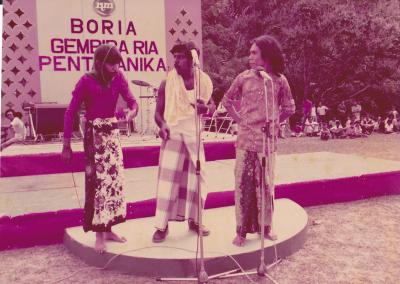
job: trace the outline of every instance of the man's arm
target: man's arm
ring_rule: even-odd
[[[61,156],[62,160],[66,162],[70,162],[72,158],[71,139],[72,134],[73,118],[75,114],[79,109],[82,103],[85,90],[85,77],[82,77],[78,82],[75,87],[72,93],[72,98],[70,103],[64,115],[64,131],[63,146]]]
[[[170,133],[169,128],[164,118],[165,104],[165,88],[166,82],[165,80],[161,82],[161,83],[158,90],[157,100],[155,114],[155,121],[158,126],[160,130],[159,134],[161,138],[165,140],[169,139],[169,135]]]
[[[127,104],[129,109],[129,111],[127,114],[126,118],[129,122],[131,120],[137,115],[138,111],[138,104],[135,97],[134,96],[129,88],[128,82],[122,73],[119,73],[120,79],[120,93],[123,98]]]
[[[224,106],[228,113],[237,123],[241,123],[241,118],[239,114],[234,106],[234,102],[236,101],[240,101],[242,96],[241,89],[241,82],[240,75],[241,77],[240,73],[234,80],[231,85],[229,89],[224,96],[221,102],[223,106]]]
[[[295,113],[295,104],[288,81],[287,81],[286,77],[283,77],[283,85],[280,91],[280,102],[281,112],[279,118],[280,122],[284,121],[288,118]]]

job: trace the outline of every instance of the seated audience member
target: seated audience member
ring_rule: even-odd
[[[337,120],[335,124],[330,129],[332,139],[333,138],[343,138],[344,130],[342,125],[341,124],[339,120]]]
[[[318,124],[316,117],[314,120],[313,118],[311,122],[312,132],[312,136],[316,136],[315,137],[319,135],[320,129],[320,127],[319,122]]]
[[[280,122],[279,126],[279,130],[278,137],[283,139],[287,138],[285,136],[286,127],[287,123],[287,120],[282,121],[284,122]]]
[[[400,131],[400,124],[399,126],[400,120],[400,116],[398,111],[397,111],[395,106],[393,106],[391,111],[390,111],[388,116],[392,116],[393,117],[393,121],[394,131]]]
[[[371,119],[369,115],[368,115],[362,119],[361,124],[362,129],[364,134],[370,135],[373,131],[375,127],[375,122]]]
[[[313,130],[312,125],[310,120],[312,120],[312,118],[306,118],[305,122],[304,123],[304,132],[305,136],[311,137],[313,132]]]
[[[336,121],[337,121],[335,117],[332,117],[334,118],[330,120],[328,124],[328,128],[332,128],[332,127],[336,126]]]
[[[14,133],[12,138],[8,140],[7,140],[1,145],[0,150],[0,151],[14,143],[23,142],[25,138],[26,132],[25,126],[22,120],[22,115],[20,112],[16,112],[11,109],[10,109],[5,112],[5,116],[10,120],[10,127],[9,127],[13,132]]]
[[[385,132],[385,119],[384,119],[380,116],[379,115],[376,123],[375,126],[375,131],[377,131],[383,133]]]
[[[365,134],[363,134],[360,122],[361,121],[357,120],[352,123],[351,130],[349,134],[349,137],[352,138],[367,137],[367,135]]]
[[[303,136],[302,127],[301,122],[297,122],[294,129],[294,133],[293,131],[291,135],[293,137],[299,137]]]
[[[385,119],[384,124],[384,132],[385,134],[389,134],[394,133],[394,120],[392,115],[389,116],[389,117]]]
[[[347,119],[345,123],[344,128],[346,128],[346,129],[351,127],[351,125],[352,121],[350,117],[347,117]]]
[[[367,137],[367,135],[363,133],[363,132],[360,121],[358,120],[356,120],[354,124],[354,133],[356,136],[357,137]]]
[[[343,134],[344,138],[348,137],[352,131],[352,120],[350,116],[349,115],[345,121],[343,132]]]
[[[321,140],[328,141],[331,136],[330,131],[328,127],[327,123],[322,123],[322,126],[320,134]]]

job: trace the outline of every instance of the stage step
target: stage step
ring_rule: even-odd
[[[351,201],[385,195],[400,194],[400,162],[381,159],[325,152],[314,152],[301,154],[281,155],[277,156],[276,179],[276,198],[288,198],[304,207],[314,205]],[[82,209],[84,197],[84,177],[83,172],[76,173],[19,177],[0,178],[0,235],[4,236],[0,241],[0,250],[21,247],[58,243],[62,241],[64,228],[81,225],[83,213]],[[127,218],[132,219],[153,216],[155,211],[156,183],[157,167],[126,169],[126,199],[128,203]],[[213,208],[234,205],[234,160],[219,160],[206,163],[205,169],[207,174],[208,196],[205,204],[206,208]],[[76,191],[78,192],[80,203],[77,198]]]
[[[190,277],[195,275],[196,267],[196,248],[197,234],[188,230],[187,222],[169,222],[169,234],[164,243],[156,244],[152,242],[152,235],[154,231],[154,217],[131,220],[114,227],[116,232],[124,236],[129,240],[125,243],[107,243],[107,253],[100,255],[94,251],[95,232],[84,233],[81,227],[68,228],[65,232],[64,243],[69,250],[90,265],[127,272],[137,275],[143,275],[151,277]],[[239,268],[231,258],[232,257],[245,269],[251,269],[257,267],[260,262],[260,236],[256,234],[248,235],[245,247],[236,247],[231,243],[235,235],[235,210],[233,206],[204,210],[204,224],[210,229],[211,234],[203,239],[204,243],[205,269],[209,275]],[[306,241],[306,235],[308,216],[304,209],[294,202],[288,199],[280,199],[275,202],[274,228],[279,240],[275,241],[277,257],[284,258],[300,249]],[[265,245],[265,257],[267,264],[275,261],[275,253],[274,242],[266,238]]]

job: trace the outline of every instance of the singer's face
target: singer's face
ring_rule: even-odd
[[[178,74],[182,75],[183,74],[190,71],[191,65],[191,64],[187,57],[186,53],[182,52],[176,52],[173,54],[174,58],[174,62],[175,60],[174,66],[176,69]]]
[[[264,68],[265,68],[266,63],[262,58],[261,54],[261,50],[259,48],[256,44],[253,44],[250,49],[249,60],[249,64],[252,69],[260,66]]]
[[[96,60],[96,66],[97,72],[99,72],[102,77],[102,79],[106,81],[107,82],[111,81],[118,72],[119,68],[119,63],[104,63],[103,65],[103,62],[99,60]]]
[[[106,75],[108,80],[109,80],[113,79],[118,72],[119,68],[119,63],[113,63],[115,64],[109,63],[105,63],[104,66],[103,70],[105,77]]]

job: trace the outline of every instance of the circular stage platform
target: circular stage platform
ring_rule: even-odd
[[[138,275],[154,277],[190,277],[196,275],[196,250],[197,234],[188,230],[187,222],[169,222],[169,234],[163,243],[157,244],[152,243],[152,234],[154,233],[153,218],[143,218],[130,220],[114,227],[114,231],[126,237],[129,241],[122,243],[107,242],[107,253],[100,255],[94,251],[95,233],[83,233],[82,227],[75,227],[66,229],[64,242],[68,249],[87,263],[94,266],[123,271]],[[235,208],[231,206],[204,210],[204,224],[210,229],[211,234],[203,239],[204,244],[205,268],[209,276],[238,268],[231,256],[245,269],[253,269],[259,265],[260,255],[260,236],[256,234],[248,234],[246,245],[238,248],[231,243],[235,235]],[[274,226],[278,239],[275,243],[278,258],[283,258],[299,250],[305,242],[308,217],[304,209],[289,199],[277,199],[275,203]],[[265,259],[267,263],[272,263],[275,259],[275,251],[273,241],[265,239]]]

